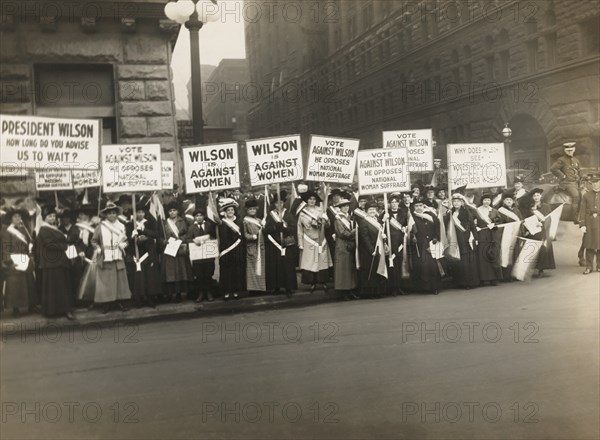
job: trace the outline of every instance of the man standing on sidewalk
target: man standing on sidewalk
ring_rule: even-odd
[[[579,160],[574,157],[575,149],[575,142],[563,143],[564,154],[551,166],[551,172],[560,179],[559,188],[568,194],[572,200],[572,208],[574,215],[574,221],[576,225],[578,222],[577,215],[579,211],[579,203],[580,199],[579,186],[581,165]]]
[[[596,256],[596,270],[600,272],[600,174],[595,174],[590,177],[591,190],[586,192],[582,198],[581,207],[579,214],[580,227],[584,235],[584,240],[583,244],[586,254],[586,268],[584,272],[585,275],[590,274],[594,269],[594,256]]]

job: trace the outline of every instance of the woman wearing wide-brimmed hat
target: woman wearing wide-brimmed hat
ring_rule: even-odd
[[[538,273],[533,276],[541,277],[545,276],[545,270],[556,268],[552,241],[548,236],[551,219],[547,216],[551,213],[552,209],[548,204],[542,202],[543,189],[537,188],[533,188],[525,198],[523,203],[526,208],[523,213],[525,218],[535,216],[538,220],[541,231],[535,234],[531,234],[525,228],[524,232],[528,239],[542,241],[536,266]]]
[[[246,214],[243,220],[244,234],[246,241],[246,289],[250,292],[263,292],[266,290],[265,257],[265,246],[263,230],[264,225],[261,219],[257,218],[258,202],[255,198],[245,201],[245,210]]]
[[[166,285],[170,300],[178,302],[182,301],[182,294],[188,292],[192,286],[193,280],[193,274],[191,264],[189,258],[189,252],[186,238],[188,231],[188,227],[187,223],[180,215],[181,209],[178,203],[174,201],[165,206],[168,217],[164,223],[164,227],[167,243],[177,240],[183,240],[175,256],[163,254],[162,259],[162,278]]]
[[[502,223],[502,219],[496,209],[491,206],[494,197],[491,193],[482,194],[480,206],[476,209],[477,213],[476,222],[478,233],[477,233],[479,261],[479,273],[481,284],[488,282],[492,285],[497,285],[498,281],[502,278],[501,267],[501,260],[500,247],[502,235],[502,230],[496,226]]]
[[[67,237],[57,228],[57,212],[54,206],[45,206],[42,212],[43,222],[40,227],[37,237],[37,257],[41,271],[41,301],[42,313],[48,317],[65,316],[69,319],[73,319],[71,298],[69,293],[71,285],[68,273],[70,263],[66,253],[68,246]]]
[[[12,310],[15,316],[23,310],[32,310],[36,303],[34,271],[34,266],[31,253],[33,246],[31,235],[24,223],[29,216],[27,211],[14,208],[9,208],[3,217],[3,222],[8,226],[2,229],[0,240],[2,244],[2,267],[4,274],[5,307]]]
[[[334,221],[335,233],[334,283],[335,290],[343,292],[345,299],[358,299],[354,292],[357,286],[356,255],[356,226],[350,216],[349,212],[351,201],[348,199],[342,198],[337,201],[335,208],[339,209]]]
[[[225,302],[232,297],[235,299],[239,299],[239,293],[245,291],[246,273],[246,264],[245,237],[241,220],[237,218],[236,214],[239,206],[236,201],[230,198],[223,198],[219,200],[219,210],[222,216],[221,222],[219,226],[219,247],[220,253],[219,264],[220,269],[219,286]]]
[[[298,246],[301,251],[300,260],[300,268],[302,271],[302,283],[311,285],[311,291],[316,290],[317,284],[322,284],[324,291],[328,290],[327,283],[329,276],[329,268],[333,266],[329,248],[325,235],[325,228],[329,224],[329,220],[327,216],[320,207],[321,199],[314,191],[308,191],[300,196],[306,205],[301,211],[299,215],[297,230]]]
[[[95,229],[92,241],[97,251],[96,288],[94,302],[102,305],[104,314],[115,306],[125,311],[124,301],[131,299],[131,293],[125,267],[124,252],[128,245],[125,227],[118,219],[120,208],[109,200],[101,211],[105,218]]]

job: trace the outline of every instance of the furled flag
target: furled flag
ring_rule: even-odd
[[[547,218],[550,218],[550,225],[548,235],[548,239],[555,242],[556,238],[557,232],[561,217],[564,205],[564,203],[560,205],[549,214],[548,214]]]
[[[220,224],[221,221],[219,216],[219,212],[217,207],[215,197],[211,190],[209,193],[207,205],[207,215],[208,219],[217,224]]]
[[[412,229],[415,223],[412,215],[409,209],[408,212],[408,216],[406,232],[405,232],[402,252],[403,254],[402,269],[401,267],[402,278],[406,279],[410,277],[410,271],[408,251],[409,241],[409,237]]]
[[[522,281],[529,279],[537,263],[540,250],[543,244],[542,241],[528,239],[520,237],[519,238],[522,242],[522,246],[517,259],[513,267],[512,276],[518,280]]]
[[[158,194],[155,191],[151,197],[150,202],[149,213],[153,216],[155,220],[163,220],[166,218],[163,206]]]

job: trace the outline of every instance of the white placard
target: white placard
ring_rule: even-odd
[[[250,181],[252,186],[259,186],[277,183],[291,182],[303,179],[303,169],[301,140],[299,135],[291,135],[287,136],[250,140],[246,142],[246,147],[248,159]]]
[[[102,185],[101,174],[99,170],[72,170],[72,178],[73,188],[78,189],[94,187],[99,187]]]
[[[60,164],[61,168],[92,169],[98,169],[100,134],[100,124],[99,120],[49,118],[33,116],[9,115],[0,115],[0,166],[17,166],[33,169],[43,169],[48,166],[56,166]]]
[[[448,160],[448,182],[450,191],[457,188],[466,185],[471,188],[507,187],[505,151],[503,143],[482,143],[480,144],[448,144],[447,148]]]
[[[410,176],[408,170],[407,150],[404,148],[389,148],[387,149],[379,149],[363,150],[358,152],[358,157],[357,168],[359,187],[359,194],[364,195],[398,192],[410,190]]]
[[[411,172],[434,171],[433,158],[433,144],[432,129],[419,129],[417,130],[409,130],[389,131],[383,132],[383,148],[407,148],[408,152],[409,170]]]
[[[167,190],[165,189],[171,190],[173,189],[174,181],[174,161],[169,161],[163,160],[161,164],[162,168],[162,190]]]
[[[356,167],[356,163],[360,140],[312,135],[310,143],[309,157],[306,174],[306,180],[311,181],[334,183],[352,183]]]
[[[184,166],[186,193],[190,194],[227,189],[236,188],[240,188],[238,148],[237,143],[225,143],[219,144],[190,147],[183,150]]]
[[[46,191],[69,190],[73,188],[71,176],[71,170],[57,169],[48,169],[35,172],[35,182],[37,191]]]
[[[103,145],[101,155],[102,162],[103,192],[107,193],[124,192],[134,192],[162,190],[161,152],[159,144],[125,144],[123,145]]]
[[[189,255],[191,261],[203,260],[207,260],[217,258],[219,255],[219,249],[218,240],[214,239],[210,239],[205,241],[202,245],[197,245],[194,243],[189,243]]]

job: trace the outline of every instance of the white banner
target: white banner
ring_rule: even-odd
[[[507,173],[504,147],[504,143],[482,143],[480,144],[448,144],[447,148],[448,160],[448,182],[450,191],[457,188],[465,185],[469,188],[506,187],[507,183],[506,175]]]
[[[48,166],[56,166],[60,164],[62,169],[98,169],[100,137],[100,124],[99,120],[73,119],[64,119],[30,116],[0,115],[0,166],[19,167],[39,169],[44,169]]]
[[[309,158],[307,166],[306,180],[311,181],[334,183],[352,183],[356,167],[356,163],[360,140],[312,135],[310,143]]]
[[[220,257],[219,256],[219,247],[218,240],[214,239],[209,239],[199,246],[192,242],[188,244],[189,250],[189,256],[191,262],[199,260],[208,260]]]
[[[103,189],[105,193],[151,191],[162,190],[161,148],[159,144],[124,144],[122,145],[103,145],[101,154]]]
[[[57,169],[48,168],[48,169],[35,172],[35,182],[37,191],[46,191],[69,190],[73,188],[71,176],[71,170]]]
[[[72,170],[72,176],[73,188],[77,189],[93,187],[99,187],[102,185],[101,174],[99,170]]]
[[[434,171],[433,158],[433,144],[432,129],[419,129],[417,130],[409,130],[389,131],[383,132],[383,148],[406,148],[408,151],[409,172],[415,172]]]
[[[173,189],[174,181],[174,161],[169,161],[163,160],[161,164],[162,168],[162,190],[167,190],[165,189],[171,190]]]
[[[364,195],[398,192],[410,190],[410,178],[408,170],[407,150],[404,148],[389,148],[387,149],[379,149],[363,150],[358,152],[358,159],[357,168],[359,187],[359,194]]]
[[[301,140],[299,135],[291,135],[286,136],[252,140],[246,142],[246,147],[248,159],[250,181],[252,186],[258,186],[276,183],[291,182],[303,179],[303,169]]]
[[[238,146],[235,142],[229,143],[191,147],[183,149],[183,157],[186,193],[190,194],[227,189],[236,188],[240,188],[239,169]]]

